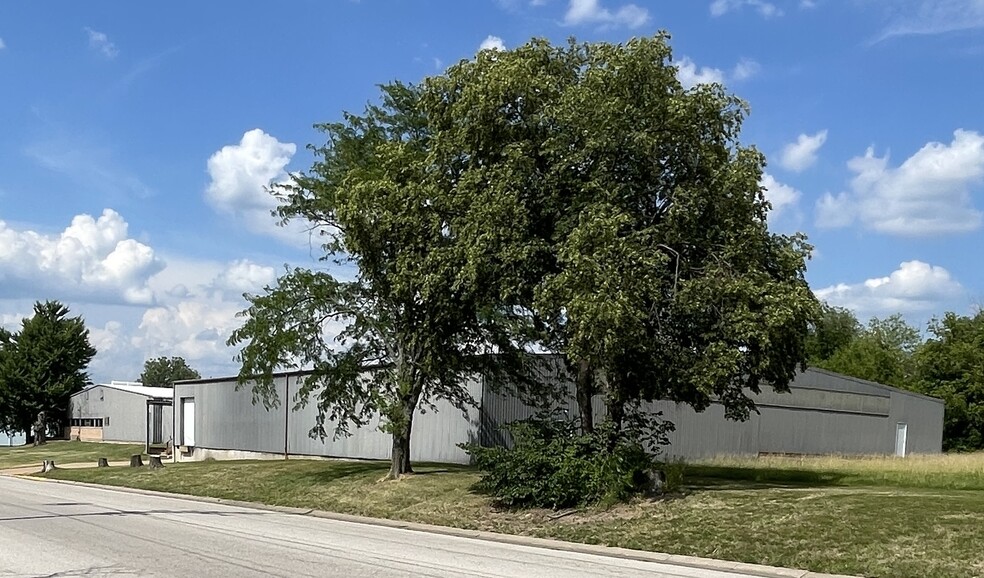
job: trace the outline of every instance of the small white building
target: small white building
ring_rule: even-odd
[[[148,387],[136,382],[113,381],[108,384],[95,384],[71,396],[70,403],[68,438],[74,440],[144,443],[151,447],[164,446],[172,439],[172,408],[173,392],[172,388]]]

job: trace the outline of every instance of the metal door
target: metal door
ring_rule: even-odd
[[[194,398],[183,398],[181,407],[182,423],[182,445],[191,447],[195,446],[195,402]]]
[[[163,406],[155,403],[152,407],[152,436],[151,443],[157,445],[163,443]]]
[[[895,455],[902,457],[906,456],[907,447],[906,449],[907,441],[907,423],[898,423],[897,426]]]

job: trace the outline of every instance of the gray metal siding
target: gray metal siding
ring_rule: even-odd
[[[702,413],[686,405],[667,402],[649,404],[649,410],[659,411],[676,426],[665,452],[666,456],[691,459],[725,455],[757,455],[761,453],[816,454],[894,454],[897,422],[908,424],[908,453],[936,453],[941,452],[943,401],[821,371],[808,370],[793,381],[790,393],[777,393],[769,389],[756,397],[760,410],[743,423],[725,419],[723,406],[714,402]],[[277,392],[282,401],[287,387],[292,399],[271,411],[253,403],[249,387],[236,391],[233,379],[175,385],[175,430],[180,444],[180,399],[193,396],[196,403],[196,445],[200,448],[272,454],[288,454],[363,459],[389,459],[392,438],[378,429],[378,418],[363,428],[351,428],[351,436],[332,440],[333,423],[326,424],[329,438],[322,440],[307,435],[316,422],[315,392],[309,405],[293,411],[298,375],[277,377]],[[445,402],[437,402],[437,411],[420,410],[415,418],[411,448],[412,460],[466,464],[470,458],[456,444],[477,441],[485,446],[512,443],[503,425],[532,416],[537,410],[509,392],[495,391],[479,379],[469,379],[467,387],[481,405],[463,412]],[[555,364],[544,370],[553,383],[569,392],[555,403],[553,408],[575,420],[578,412],[570,380]],[[604,415],[603,397],[597,395],[592,404],[597,421]]]
[[[890,423],[890,432],[888,436],[891,443],[891,452],[895,447],[895,429],[897,423],[907,423],[907,442],[906,453],[940,453],[942,449],[944,402],[900,391],[892,393],[892,411],[889,417]]]
[[[759,395],[749,393],[760,407],[747,421],[739,422],[725,419],[723,405],[713,403],[701,413],[686,405],[669,402],[646,404],[648,411],[660,411],[676,428],[669,436],[670,445],[662,449],[665,456],[676,458],[694,459],[725,455],[757,455],[762,453],[813,454],[894,454],[897,422],[908,423],[907,453],[937,453],[941,452],[943,402],[933,398],[819,370],[812,369],[798,375],[791,385],[789,393],[779,393],[765,386]],[[500,430],[504,424],[532,416],[537,411],[510,394],[485,391],[481,415],[483,444],[511,444],[509,434]],[[574,400],[574,385],[568,382],[569,396],[556,407],[573,419],[577,418],[579,411]],[[603,396],[596,396],[592,403],[596,422],[604,416]]]
[[[252,404],[252,392],[246,388],[237,391],[235,380],[197,385],[175,385],[175,405],[177,444],[184,445],[182,438],[183,428],[181,410],[183,399],[195,398],[195,436],[196,446],[217,449],[230,449],[274,453],[284,453],[285,417],[284,406],[268,410],[261,404]],[[275,380],[277,395],[282,401],[284,390],[284,379]]]
[[[362,428],[350,428],[351,436],[333,439],[334,422],[325,424],[327,439],[312,438],[309,434],[316,421],[316,391],[312,393],[311,402],[294,411],[294,397],[298,376],[291,375],[275,378],[276,389],[281,406],[267,411],[261,404],[253,405],[251,389],[247,386],[237,391],[233,380],[175,385],[176,431],[182,432],[180,405],[183,398],[195,398],[195,435],[197,447],[210,449],[297,455],[363,459],[389,459],[392,449],[391,435],[379,431],[378,417]],[[477,408],[469,408],[464,412],[445,401],[437,401],[434,408],[420,408],[415,416],[411,444],[411,459],[421,462],[467,463],[468,455],[456,445],[478,440],[479,413]],[[481,399],[482,383],[477,379],[469,379],[466,386],[474,398]],[[290,401],[286,403],[284,394],[289,381]]]
[[[142,395],[126,392],[103,386],[96,386],[73,395],[70,400],[70,418],[109,418],[109,423],[103,425],[103,440],[108,441],[143,443],[146,439],[147,411],[146,402],[148,398]]]

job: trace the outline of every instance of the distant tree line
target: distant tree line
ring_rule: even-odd
[[[850,310],[823,304],[821,316],[811,328],[807,344],[810,365],[940,398],[945,401],[944,449],[962,451],[984,449],[984,310],[968,316],[949,312],[930,322],[925,338],[899,314],[882,319],[874,318],[863,326]]]
[[[161,356],[145,361],[143,371],[138,379],[144,386],[155,387],[172,387],[175,381],[200,379],[201,375],[198,371],[189,366],[183,357],[177,356],[167,357]]]

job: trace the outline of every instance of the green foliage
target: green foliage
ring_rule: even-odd
[[[409,443],[414,414],[420,406],[442,398],[462,407],[473,402],[463,384],[464,374],[488,369],[484,353],[494,348],[507,353],[513,345],[495,321],[497,304],[487,299],[493,286],[486,277],[468,275],[467,251],[457,242],[457,235],[468,228],[469,205],[480,200],[459,195],[443,170],[429,158],[433,128],[421,102],[422,88],[397,82],[383,86],[381,103],[368,106],[363,115],[346,114],[342,122],[318,125],[328,142],[312,150],[317,158],[310,172],[275,190],[281,201],[279,212],[284,221],[301,220],[323,235],[324,261],[354,266],[356,276],[342,281],[327,271],[290,269],[262,295],[249,295],[244,325],[230,336],[229,344],[245,344],[241,354],[240,382],[253,384],[254,399],[276,405],[273,373],[296,367],[312,368],[296,395],[301,405],[315,395],[319,414],[312,435],[344,435],[350,425],[364,426],[374,414],[382,415],[382,429],[393,435],[393,476],[410,471]]]
[[[917,329],[909,325],[899,313],[884,319],[874,318],[851,340],[835,349],[828,358],[815,361],[816,366],[846,375],[907,389],[913,389],[915,385],[913,355],[922,341]]]
[[[355,266],[354,279],[339,280],[326,271],[290,270],[262,295],[250,296],[243,327],[232,335],[229,344],[242,344],[240,381],[255,382],[254,395],[271,404],[273,372],[293,367],[314,368],[299,392],[301,403],[318,391],[318,435],[331,423],[338,434],[378,412],[394,438],[394,474],[409,470],[409,441],[414,411],[431,400],[444,399],[462,406],[470,402],[461,378],[472,371],[489,371],[487,352],[513,356],[529,342],[563,354],[586,388],[595,379],[604,386],[613,430],[625,428],[626,408],[641,400],[670,399],[703,408],[717,398],[732,417],[745,417],[753,404],[746,392],[766,383],[784,390],[806,358],[805,335],[818,306],[803,277],[810,248],[803,237],[771,234],[765,221],[769,207],[760,185],[765,157],[737,140],[748,107],[718,84],[685,89],[678,80],[666,34],[619,43],[554,45],[539,39],[511,51],[485,51],[413,86],[397,82],[382,86],[382,101],[337,122],[317,126],[327,136],[310,171],[275,189],[283,221],[300,220],[322,235],[325,261]],[[590,416],[590,393],[578,396],[583,416]]]
[[[973,316],[959,316],[948,311],[942,319],[934,320],[930,325],[931,338],[918,350],[915,356],[918,370],[918,387],[920,391],[944,399],[945,403],[944,438],[944,449],[962,451],[984,449],[984,311],[979,311]]]
[[[576,422],[540,416],[506,425],[513,439],[512,447],[484,447],[474,444],[463,444],[483,476],[476,487],[503,505],[519,507],[540,507],[561,508],[593,503],[623,501],[652,487],[651,475],[656,463],[637,435],[614,432],[603,428],[591,434],[580,434]],[[664,436],[666,430],[659,430],[655,435]]]
[[[161,357],[144,361],[144,368],[139,380],[144,386],[161,387],[172,387],[175,381],[198,379],[202,378],[198,371],[190,367],[182,357]]]
[[[760,186],[764,157],[737,141],[747,106],[718,84],[686,89],[679,83],[666,34],[619,44],[598,43],[555,46],[540,39],[511,51],[484,52],[427,81],[424,100],[434,125],[433,157],[461,197],[483,199],[470,207],[475,212],[460,240],[471,244],[468,275],[492,274],[508,307],[527,312],[539,325],[541,346],[563,353],[582,384],[591,384],[579,374],[599,375],[608,388],[610,413],[617,423],[623,405],[631,400],[672,399],[702,408],[719,398],[733,417],[745,416],[752,404],[745,389],[757,390],[762,381],[783,390],[806,358],[804,337],[818,306],[803,277],[810,248],[803,237],[771,234],[766,224],[768,205]],[[590,395],[579,396],[582,415],[588,414]]]
[[[831,358],[836,351],[847,346],[859,336],[863,330],[854,313],[849,309],[833,306],[826,303],[821,303],[819,316],[811,326],[806,342],[807,354],[811,364],[816,364]]]
[[[69,397],[91,383],[85,370],[96,351],[88,342],[88,331],[81,317],[68,317],[69,309],[57,301],[35,302],[33,317],[23,320],[20,332],[13,333],[0,329],[0,430],[32,432],[32,427],[40,412],[45,412],[48,425],[63,426],[68,414]]]

